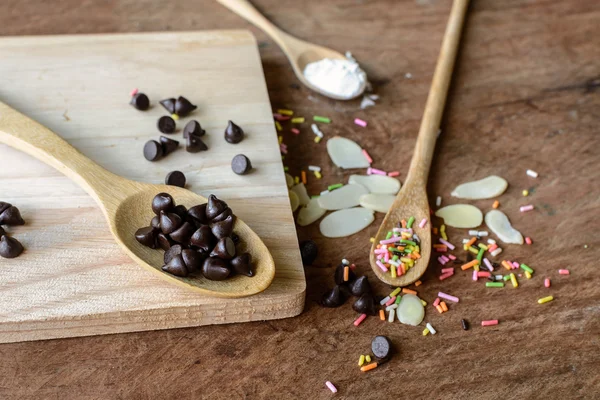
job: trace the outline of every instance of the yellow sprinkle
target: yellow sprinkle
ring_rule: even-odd
[[[322,174],[318,171],[314,171],[314,174],[316,178],[320,179],[322,178]]]
[[[171,117],[175,120],[179,120],[179,116],[176,114],[172,114]]]
[[[487,251],[488,250],[488,246],[482,243],[480,243],[479,242],[478,247]]]
[[[549,296],[542,298],[538,299],[538,304],[543,304],[552,301],[554,299],[553,296]]]
[[[532,275],[529,271],[525,271],[525,275],[527,279],[531,279]]]
[[[412,262],[413,260],[407,257],[402,257],[400,258],[401,262],[406,263]]]
[[[425,336],[429,334],[430,332],[428,328],[425,328],[422,333],[423,336]]]
[[[288,116],[292,116],[294,114],[293,110],[283,109],[278,109],[277,112],[279,114]]]
[[[294,179],[295,184],[299,184],[300,180],[301,179],[297,176],[295,176]]]
[[[392,265],[390,269],[391,275],[392,278],[396,278],[397,276],[396,268],[393,266]]]
[[[466,252],[469,248],[470,247],[466,244],[465,245],[464,243],[463,248]]]
[[[527,195],[528,197],[529,191],[527,190],[523,190],[522,193],[522,195],[526,197]]]
[[[317,136],[315,136],[314,141],[315,143],[319,143],[321,141],[321,137]]]
[[[516,277],[514,273],[511,273],[510,275],[510,279],[512,284],[514,288],[516,288],[518,287],[518,283]]]
[[[277,131],[282,131],[282,127],[281,124],[277,121],[275,121],[275,124]]]
[[[283,142],[283,138],[280,134],[278,137],[279,144],[281,144]]]
[[[422,306],[427,306],[427,302],[421,299],[420,299],[422,304],[424,305]]]
[[[365,357],[364,355],[360,355],[358,363],[358,366],[362,366],[365,362]]]
[[[371,361],[371,359],[370,355],[366,355],[365,357],[365,361],[368,363],[372,362]]]
[[[469,251],[474,254],[477,255],[479,252],[480,251],[476,248],[472,246],[471,245],[468,249],[468,251]]]
[[[480,269],[479,264],[475,264],[473,267],[474,270],[478,272],[479,270],[480,272]]]
[[[448,238],[445,231],[440,231],[440,236],[443,238],[441,239],[448,240]],[[442,226],[444,226],[443,224]]]
[[[446,228],[445,224],[442,224],[440,227],[440,232],[445,232]]]
[[[375,241],[375,238],[373,237],[372,237],[368,240],[372,243],[376,242]]]
[[[395,296],[399,294],[401,292],[401,288],[397,288],[389,294],[389,296],[390,298]]]
[[[305,118],[303,117],[295,117],[297,118],[293,118],[292,117],[291,122],[296,124],[297,123],[301,123],[305,122]]]

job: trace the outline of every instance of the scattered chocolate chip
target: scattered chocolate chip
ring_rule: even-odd
[[[168,185],[184,188],[186,183],[186,178],[184,174],[180,171],[173,171],[169,173],[168,173],[165,179],[165,184]]]
[[[210,252],[213,248],[217,240],[214,236],[209,226],[204,225],[195,231],[190,240],[190,244],[206,252]]]
[[[164,253],[164,263],[167,264],[176,256],[181,255],[184,248],[180,244],[176,244],[172,246]]]
[[[175,231],[181,226],[183,222],[181,218],[177,214],[169,212],[161,211],[160,214],[160,219],[161,231],[165,234],[170,234]]]
[[[208,218],[206,216],[206,209],[207,205],[206,203],[204,204],[196,205],[188,210],[188,215],[193,218],[193,219],[199,223],[204,224],[208,224],[209,222]]]
[[[219,239],[230,236],[233,230],[234,216],[230,214],[225,220],[214,223],[211,225],[211,229],[214,236]]]
[[[154,140],[149,140],[144,146],[143,153],[145,158],[149,161],[156,161],[163,156],[163,151],[162,147],[158,142]]]
[[[197,107],[197,106],[192,104],[189,100],[182,96],[179,96],[175,103],[175,113],[179,116],[183,117],[187,115],[191,112],[198,108]]]
[[[228,206],[224,201],[219,199],[214,195],[210,195],[206,207],[206,216],[210,221],[215,217],[223,212]]]
[[[375,315],[376,311],[375,302],[373,297],[370,293],[366,293],[361,295],[352,306],[353,310],[361,314]]]
[[[233,269],[235,273],[251,277],[254,275],[251,265],[251,255],[248,253],[244,253],[237,256],[230,261],[230,264]]]
[[[176,230],[170,234],[171,239],[179,243],[188,245],[192,236],[196,230],[195,226],[191,223],[186,221]]]
[[[0,225],[16,226],[25,224],[25,222],[21,216],[20,212],[16,207],[11,205],[3,211],[0,215]]]
[[[135,237],[138,242],[143,245],[150,248],[155,249],[157,245],[157,233],[155,228],[151,227],[146,227],[138,229],[135,234]]]
[[[183,130],[183,138],[187,138],[189,134],[199,137],[203,136],[206,132],[202,129],[200,124],[199,122],[195,120],[190,120],[185,126]]]
[[[175,105],[176,99],[174,98],[169,98],[159,101],[159,102],[169,113],[170,114],[174,114],[175,112]]]
[[[236,144],[242,141],[244,137],[244,133],[242,129],[237,125],[230,120],[226,129],[224,133],[225,140],[229,143]]]
[[[232,210],[228,207],[221,213],[212,219],[212,221],[213,223],[222,221],[226,219],[228,217],[232,215]]]
[[[237,154],[232,160],[231,165],[233,172],[239,175],[244,175],[248,173],[252,170],[252,166],[250,161],[247,156],[241,154]]]
[[[6,258],[15,258],[19,256],[24,250],[22,244],[17,240],[8,236],[9,235],[3,235],[0,239],[0,256]]]
[[[352,283],[356,278],[356,276],[352,269],[348,266],[347,266],[342,263],[342,264],[338,265],[338,266],[335,271],[334,276],[335,283],[338,285],[348,285]],[[348,267],[349,271],[348,276],[348,281],[344,281],[344,267]]]
[[[153,198],[152,205],[152,209],[155,214],[159,215],[161,211],[171,211],[174,207],[175,203],[171,195],[163,192],[158,194]]]
[[[321,301],[322,306],[332,308],[338,307],[342,305],[346,300],[346,296],[338,284],[334,288],[324,294]]]
[[[131,99],[130,104],[136,108],[137,109],[143,111],[147,110],[149,108],[150,102],[148,96],[143,93],[136,93]]]
[[[179,145],[179,141],[168,138],[164,136],[160,136],[159,140],[162,147],[164,157],[178,149]]]
[[[461,319],[461,323],[463,331],[464,330],[469,330],[469,325],[468,321],[464,320],[466,319]]]
[[[211,280],[220,281],[226,279],[230,275],[230,271],[225,261],[219,258],[209,257],[204,262],[202,266],[201,272],[207,279]]]
[[[169,273],[180,277],[184,277],[188,275],[188,271],[183,260],[182,256],[180,254],[173,257],[170,262],[162,267],[162,270]]]
[[[351,292],[353,296],[357,296],[358,297],[363,295],[367,293],[371,293],[371,289],[369,281],[367,276],[362,276],[358,278],[350,285],[350,292]]]
[[[182,251],[181,255],[189,273],[194,273],[200,270],[203,264],[205,258],[204,254],[190,249],[186,249]]]
[[[160,220],[159,216],[154,216],[151,221],[151,223],[150,225],[152,228],[160,230]]]
[[[307,240],[300,243],[300,251],[303,265],[307,266],[308,265],[312,265],[318,255],[318,248],[315,242],[311,240]]]
[[[0,214],[8,208],[12,206],[10,203],[8,203],[0,201]]]
[[[176,243],[167,235],[161,232],[160,231],[157,235],[157,243],[160,248],[166,251],[173,245]]]
[[[387,337],[383,336],[376,336],[372,341],[372,352],[375,357],[379,359],[387,359],[391,356],[393,349],[391,341]]]
[[[189,134],[186,139],[186,150],[190,153],[195,153],[208,150],[208,148],[206,144],[200,139],[200,137],[190,134]]]
[[[220,238],[210,254],[210,257],[217,257],[224,260],[228,260],[232,259],[235,255],[235,245],[232,240],[228,237]]]
[[[175,121],[172,117],[168,116],[163,116],[159,118],[157,122],[157,126],[158,130],[162,133],[169,134],[174,133],[176,129],[176,125]]]

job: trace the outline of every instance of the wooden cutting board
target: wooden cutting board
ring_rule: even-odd
[[[160,184],[168,172],[179,169],[187,175],[189,189],[206,196],[213,193],[227,201],[238,215],[263,239],[273,256],[277,269],[275,280],[264,293],[246,298],[230,300],[209,298],[166,283],[131,262],[114,241],[96,204],[85,192],[57,171],[26,155],[0,144],[0,199],[18,206],[27,224],[8,231],[28,249],[20,258],[9,260],[0,258],[0,343],[273,319],[295,316],[304,309],[305,282],[265,80],[255,38],[248,31],[207,31],[196,32],[102,35],[18,37],[0,39],[0,99],[53,130],[86,155],[111,171],[131,179]],[[150,163],[143,158],[142,149],[145,141],[160,137],[155,121],[167,112],[157,103],[160,99],[184,95],[200,107],[194,114],[179,121],[177,133],[169,136],[183,142],[180,128],[193,117],[207,130],[206,141],[209,151],[189,155],[183,148],[158,162]],[[237,176],[231,171],[230,160],[238,153],[245,153],[256,167],[251,175]],[[224,142],[223,132],[229,118],[244,128],[247,136],[239,145]],[[143,113],[128,105],[130,91],[136,87],[150,97],[152,108]]]

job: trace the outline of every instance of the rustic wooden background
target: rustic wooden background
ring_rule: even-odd
[[[312,237],[321,245],[317,265],[306,269],[308,287],[305,313],[296,318],[269,322],[0,345],[0,399],[212,398],[324,399],[334,397],[323,385],[329,379],[339,387],[338,398],[494,399],[499,398],[597,398],[600,391],[600,292],[598,281],[600,194],[599,176],[600,68],[600,6],[596,0],[473,0],[440,138],[429,189],[432,199],[439,193],[449,202],[448,193],[457,183],[494,173],[506,177],[511,187],[501,199],[502,207],[521,230],[536,241],[532,247],[506,247],[506,256],[524,261],[536,269],[535,277],[516,290],[487,290],[462,274],[441,283],[436,279],[438,267],[432,264],[418,292],[430,302],[439,289],[461,296],[461,301],[442,316],[428,309],[427,319],[440,331],[436,336],[421,337],[420,329],[369,319],[357,329],[351,324],[355,316],[349,303],[340,309],[321,309],[316,301],[331,283],[332,267],[346,256],[368,274],[368,239],[376,230],[376,225],[349,239],[322,239],[316,226],[298,230],[300,240]],[[254,2],[271,20],[296,36],[341,50],[351,50],[367,70],[381,100],[376,107],[360,112],[357,102],[333,102],[299,87],[283,54],[266,36],[212,1],[159,2],[146,0],[64,1],[3,0],[0,4],[0,35],[21,35],[240,28],[249,28],[257,35],[273,106],[293,108],[299,115],[329,115],[335,123],[323,129],[326,135],[341,133],[368,148],[379,169],[406,171],[450,5],[449,0],[334,0],[328,1],[258,0]],[[332,168],[323,144],[315,146],[309,133],[285,139],[291,151],[286,161],[294,174],[311,163],[324,167],[323,180],[310,180],[309,191],[318,192],[328,184],[345,181],[348,174]],[[399,355],[386,365],[363,375],[356,367],[358,355],[369,351],[372,336],[388,334],[399,348]],[[482,319],[500,318],[500,326],[485,329],[477,326]],[[536,211],[521,216],[516,209],[526,203],[536,204]],[[540,307],[535,300],[551,291],[555,301]],[[460,330],[460,318],[469,319],[474,327],[468,332]],[[354,116],[370,122],[366,130],[352,124]],[[541,173],[536,181],[524,175],[528,167]],[[569,267],[572,276],[558,277],[558,267]],[[553,278],[552,290],[542,288],[545,275]],[[463,233],[449,229],[450,238],[458,243]],[[526,200],[519,193],[526,187],[533,194]],[[476,205],[489,208],[485,200]]]

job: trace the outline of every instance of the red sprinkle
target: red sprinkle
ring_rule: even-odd
[[[132,97],[134,96],[138,93],[138,89],[136,88],[135,88],[130,92],[130,96]]]

